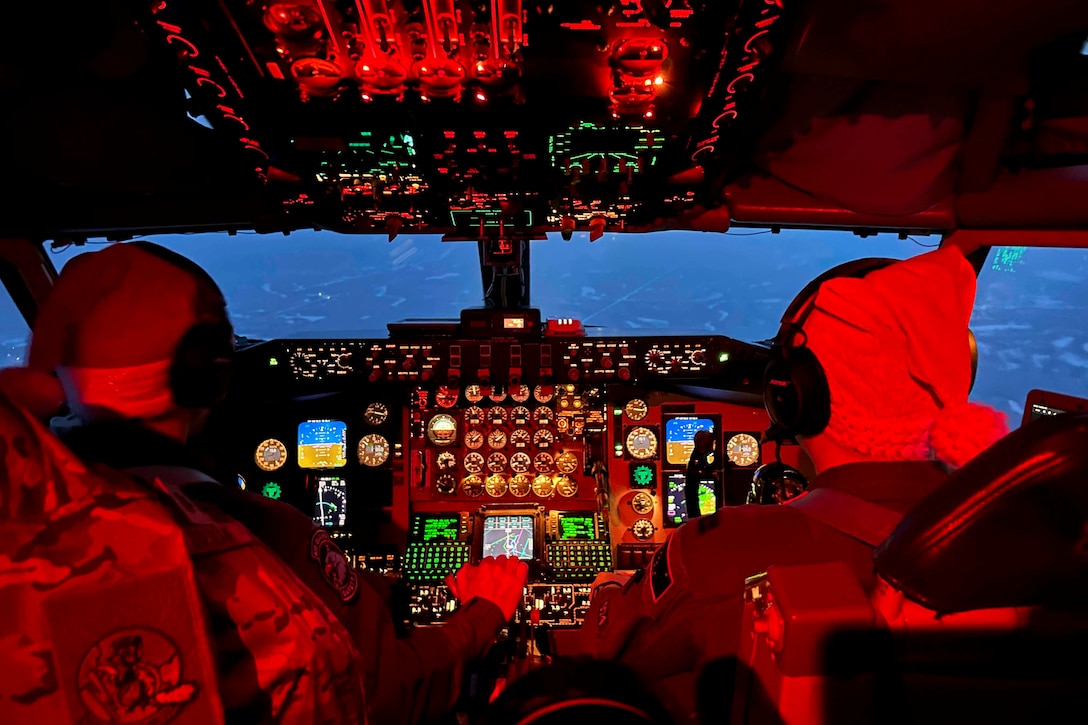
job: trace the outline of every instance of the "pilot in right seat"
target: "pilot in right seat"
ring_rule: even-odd
[[[874,265],[858,275],[830,278],[796,300],[797,316],[785,322],[777,342],[779,359],[768,370],[767,407],[773,421],[795,436],[818,470],[808,494],[827,487],[860,502],[850,515],[877,507],[902,514],[944,482],[951,467],[960,466],[1007,432],[1003,414],[967,400],[973,371],[968,326],[974,299],[976,275],[959,247],[949,246],[891,265]],[[845,561],[865,584],[873,585],[872,547],[791,504],[729,507],[682,525],[656,553],[651,563],[624,583],[605,580],[599,585],[582,631],[582,648],[599,659],[616,660],[632,668],[654,686],[679,721],[725,721],[738,648],[745,580],[770,566]]]
[[[133,471],[145,466],[168,467],[191,479],[174,482],[182,493],[219,522],[240,522],[298,578],[288,586],[313,592],[341,625],[316,628],[314,636],[325,633],[314,649],[336,648],[337,636],[346,629],[344,650],[358,649],[369,724],[427,722],[451,711],[459,695],[465,666],[485,653],[520,601],[527,572],[525,562],[504,557],[490,558],[457,572],[455,593],[463,604],[444,627],[418,630],[407,638],[398,638],[391,611],[371,573],[352,569],[337,545],[302,512],[289,505],[211,481],[208,467],[186,443],[224,394],[234,338],[222,294],[206,272],[182,256],[154,244],[133,241],[80,255],[67,264],[42,308],[33,329],[27,369],[5,370],[0,387],[42,419],[54,411],[45,409],[65,400],[80,422],[62,434],[62,439],[82,460]],[[362,722],[362,717],[335,718],[353,698],[343,684],[314,680],[336,654],[315,658],[294,675],[315,689],[264,680],[245,651],[259,631],[263,655],[283,644],[279,632],[295,631],[265,615],[231,629],[223,620],[247,604],[229,582],[197,567],[204,597],[220,636],[220,689],[229,722]],[[262,571],[247,571],[274,591],[284,568],[266,558]],[[286,611],[311,621],[305,595]]]

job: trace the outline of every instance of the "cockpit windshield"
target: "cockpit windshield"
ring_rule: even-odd
[[[841,231],[739,229],[725,234],[674,231],[645,234],[608,234],[591,244],[583,233],[566,242],[557,234],[531,242],[531,302],[546,317],[573,317],[590,329],[704,331],[753,342],[774,336],[783,309],[806,283],[829,267],[863,256],[905,258],[928,250],[937,239],[883,234],[865,238]],[[483,297],[477,246],[474,242],[442,242],[438,236],[402,235],[390,242],[384,236],[352,236],[323,231],[300,231],[288,236],[193,234],[156,236],[153,240],[188,256],[212,273],[225,292],[238,335],[253,339],[384,332],[387,323],[410,318],[456,318],[461,309],[481,305]],[[1081,323],[1088,311],[1088,250],[1003,247],[992,250],[981,272],[972,326],[979,343],[980,364],[973,398],[1007,412],[1012,426],[1019,423],[1026,392],[1035,387],[1088,396],[1088,342]],[[13,306],[2,321],[7,365],[22,361],[26,329]],[[97,248],[94,243],[51,250],[51,258],[58,269],[77,254]]]

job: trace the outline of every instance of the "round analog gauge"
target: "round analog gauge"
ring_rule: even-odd
[[[441,413],[432,417],[428,423],[426,431],[427,437],[433,444],[440,446],[448,446],[456,441],[457,424],[455,418],[451,415],[445,413]]]
[[[372,402],[367,407],[364,413],[364,420],[368,425],[377,426],[383,424],[387,419],[389,414],[389,410],[384,404],[377,402]]]
[[[489,409],[487,413],[487,420],[493,425],[503,425],[507,419],[507,411],[503,408],[499,406],[496,406]]]
[[[537,453],[533,460],[533,468],[539,473],[550,473],[554,468],[555,463],[551,454],[543,452]]]
[[[656,530],[655,526],[650,519],[643,518],[635,521],[631,528],[632,533],[637,540],[644,541],[652,538]]]
[[[646,417],[648,413],[648,405],[644,400],[638,399],[632,399],[624,406],[624,412],[629,419],[633,421],[639,421]]]
[[[542,449],[550,447],[555,442],[555,435],[550,430],[544,429],[539,429],[533,435],[533,444],[537,447]]]
[[[526,385],[522,384],[509,387],[509,395],[513,401],[519,403],[524,403],[531,397],[532,393],[531,389]]]
[[[463,463],[464,469],[470,473],[479,473],[483,471],[485,464],[485,460],[482,454],[475,452],[470,452],[465,457]]]
[[[479,448],[484,444],[485,438],[484,434],[479,430],[469,430],[464,437],[464,442],[467,447],[474,450]]]
[[[726,454],[729,460],[736,466],[745,467],[758,463],[760,451],[759,443],[757,439],[751,435],[742,433],[732,436],[726,444]]]
[[[572,473],[577,470],[579,464],[577,455],[573,452],[567,451],[560,454],[555,460],[556,467],[560,473],[567,474]]]
[[[456,467],[457,463],[457,458],[452,452],[444,451],[439,453],[436,459],[437,468],[442,471],[447,471]]]
[[[532,434],[527,429],[516,429],[509,435],[509,441],[512,446],[517,449],[528,447],[532,440]]]
[[[478,497],[483,494],[484,486],[484,480],[482,476],[477,474],[473,474],[464,478],[461,483],[462,490],[468,497]]]
[[[570,419],[564,416],[560,416],[556,421],[556,428],[559,433],[566,433],[570,428]]]
[[[480,402],[484,396],[480,385],[469,385],[464,390],[465,399],[474,404]]]
[[[538,385],[534,388],[533,395],[534,399],[539,403],[544,404],[552,400],[555,394],[555,387],[552,385]]]
[[[287,455],[287,450],[285,445],[281,441],[274,439],[267,439],[259,444],[256,450],[254,458],[256,464],[261,470],[268,471],[274,471],[283,466],[286,461]]]
[[[541,406],[537,408],[534,413],[534,419],[539,426],[550,426],[554,419],[554,412],[549,408]]]
[[[629,453],[633,458],[640,459],[648,459],[654,457],[657,452],[657,439],[655,433],[648,428],[644,427],[636,427],[631,429],[626,438],[626,446]]]
[[[508,461],[506,455],[500,452],[493,452],[486,459],[488,470],[497,473],[504,471],[506,469]]]
[[[533,481],[533,477],[526,473],[520,473],[509,479],[508,489],[515,497],[523,497],[527,495],[532,488]]]
[[[483,409],[477,406],[471,406],[464,411],[464,419],[466,424],[471,426],[481,424],[485,417]]]
[[[531,488],[532,492],[537,496],[543,498],[548,498],[552,496],[554,492],[554,484],[552,476],[547,474],[538,474],[533,480]]]
[[[508,481],[506,476],[500,473],[496,473],[487,477],[485,487],[488,494],[493,497],[501,497],[508,491]]]
[[[510,457],[509,462],[511,469],[516,473],[523,473],[528,471],[532,464],[532,460],[528,453],[522,452],[517,452]]]
[[[531,414],[528,408],[524,406],[516,406],[511,410],[510,417],[513,422],[517,425],[525,425],[528,421]]]
[[[648,493],[644,491],[638,491],[631,500],[630,504],[636,513],[642,516],[649,515],[654,509],[654,501],[652,496]]]
[[[439,386],[435,394],[435,402],[439,407],[448,409],[456,405],[460,391],[456,387]]]
[[[457,482],[454,475],[447,473],[438,476],[435,481],[435,487],[438,492],[442,494],[455,494]]]
[[[577,494],[578,488],[576,481],[567,475],[556,475],[554,481],[555,491],[564,497],[572,497]]]
[[[493,403],[501,403],[507,397],[507,391],[505,387],[497,385],[491,387],[488,397]]]
[[[502,449],[507,444],[507,434],[501,429],[493,429],[488,433],[487,440],[489,446],[494,449]]]
[[[385,437],[377,433],[365,435],[359,442],[358,447],[358,460],[364,465],[372,467],[377,467],[382,465],[387,461],[390,451],[390,447],[389,443]]]

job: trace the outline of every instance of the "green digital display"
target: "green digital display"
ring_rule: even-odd
[[[568,514],[558,516],[558,534],[560,540],[591,540],[596,538],[593,514]]]
[[[411,534],[413,539],[424,542],[445,541],[455,541],[459,539],[461,519],[459,514],[420,515],[413,522]]]

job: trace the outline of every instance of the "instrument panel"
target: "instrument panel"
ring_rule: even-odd
[[[305,511],[340,542],[358,566],[376,567],[408,587],[408,621],[417,625],[440,623],[457,607],[442,583],[445,576],[468,562],[498,551],[528,559],[532,573],[520,617],[532,617],[552,626],[578,626],[588,604],[588,585],[599,572],[635,568],[687,518],[684,481],[698,431],[710,430],[716,443],[708,455],[710,478],[700,484],[700,509],[730,504],[733,488],[746,494],[753,471],[767,455],[758,442],[767,420],[762,407],[707,400],[658,385],[661,376],[695,382],[732,375],[744,389],[759,351],[725,337],[533,341],[483,339],[296,341],[273,341],[242,350],[243,379],[262,393],[263,406],[227,437],[246,436],[245,454],[234,456],[248,491],[286,501]]]

